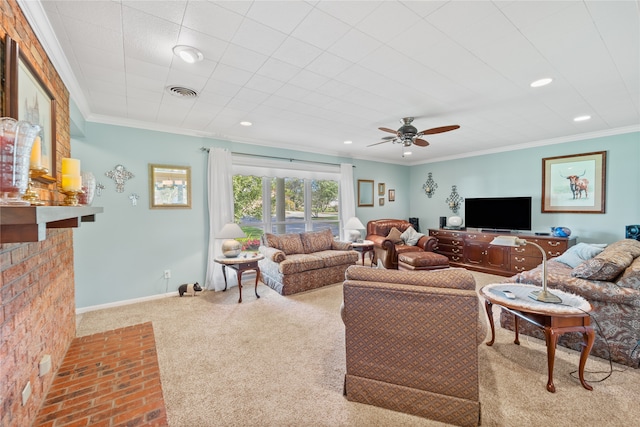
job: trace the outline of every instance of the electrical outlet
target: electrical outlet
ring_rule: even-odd
[[[27,403],[31,395],[32,391],[32,389],[30,381],[28,381],[22,392],[22,406],[26,406]]]
[[[164,278],[167,279],[171,278],[171,271],[169,270],[165,270],[164,273]]]

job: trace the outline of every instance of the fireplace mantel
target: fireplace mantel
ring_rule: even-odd
[[[0,244],[13,243],[36,242],[46,240],[46,228],[72,228],[79,227],[82,222],[94,222],[96,214],[104,212],[102,207],[79,206],[0,206]]]

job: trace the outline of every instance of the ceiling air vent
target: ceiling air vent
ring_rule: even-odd
[[[180,86],[168,86],[166,89],[168,92],[175,96],[183,98],[194,98],[198,96],[198,94],[195,90],[188,88]]]

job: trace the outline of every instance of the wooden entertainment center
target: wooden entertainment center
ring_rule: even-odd
[[[489,243],[497,236],[510,235],[507,231],[503,233],[465,230],[437,229],[429,229],[429,235],[438,238],[436,252],[448,257],[452,267],[461,267],[477,271],[504,276],[511,276],[525,270],[529,270],[539,265],[542,261],[542,255],[539,249],[531,244],[519,247],[496,246]],[[545,251],[548,259],[558,256],[576,243],[576,238],[564,238],[548,236],[530,235],[517,233],[517,237],[540,245]]]

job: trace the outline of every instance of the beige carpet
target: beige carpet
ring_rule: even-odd
[[[248,276],[241,305],[237,303],[238,291],[236,286],[225,292],[205,292],[195,297],[169,298],[86,313],[79,317],[78,336],[85,335],[149,321],[153,322],[168,420],[171,427],[243,426],[440,426],[444,424],[379,408],[347,401],[342,394],[345,369],[344,330],[339,313],[343,290],[340,284],[288,297],[281,296],[262,284],[257,288],[262,298],[256,299]],[[547,372],[544,342],[521,335],[521,346],[514,345],[512,332],[498,329],[495,346],[480,345],[480,396],[482,407],[482,426],[637,426],[640,419],[637,398],[640,394],[640,371],[614,364],[615,373],[603,382],[593,382],[604,374],[585,374],[595,389],[587,392],[569,373],[577,369],[578,353],[561,347],[557,350],[554,380],[557,391],[554,395],[546,391]],[[609,371],[609,362],[590,356],[586,371]],[[474,273],[479,287],[501,280],[496,276]]]

